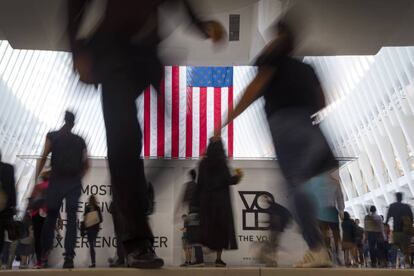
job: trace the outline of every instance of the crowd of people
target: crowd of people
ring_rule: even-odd
[[[286,21],[281,20],[271,28],[277,35],[264,49],[255,62],[258,72],[235,107],[230,110],[222,126],[216,126],[206,152],[199,163],[198,177],[191,173],[192,181],[184,202],[188,202],[188,214],[184,217],[183,242],[186,258],[184,265],[203,265],[202,245],[216,253],[215,267],[227,266],[222,257],[223,250],[237,249],[235,229],[229,186],[239,183],[244,173],[230,170],[220,136],[221,129],[234,120],[259,97],[264,97],[266,117],[277,155],[279,165],[289,191],[290,205],[283,207],[269,199],[269,221],[272,239],[264,246],[262,253],[272,265],[277,265],[276,254],[281,234],[292,219],[296,221],[309,249],[295,267],[331,267],[334,262],[340,263],[339,252],[344,250],[346,266],[367,263],[367,251],[370,258],[370,266],[374,267],[397,263],[394,257],[387,259],[388,252],[404,253],[406,266],[410,264],[409,240],[412,236],[412,215],[410,207],[402,203],[399,195],[397,203],[390,206],[386,221],[393,219],[392,245],[387,228],[373,206],[364,220],[364,230],[344,212],[343,199],[339,185],[332,173],[338,169],[338,163],[314,118],[315,114],[326,106],[324,95],[318,78],[312,67],[292,57],[297,41],[293,30]],[[136,268],[161,268],[165,261],[157,255],[153,247],[154,237],[147,217],[154,211],[154,192],[145,175],[142,154],[142,134],[137,115],[136,98],[150,85],[159,91],[163,75],[163,65],[157,50],[161,39],[158,30],[160,4],[181,5],[192,25],[205,38],[217,43],[225,37],[224,27],[215,20],[203,20],[195,13],[188,0],[118,1],[96,1],[106,5],[100,19],[95,21],[95,27],[84,23],[94,21],[84,16],[92,16],[89,0],[69,0],[68,5],[68,31],[74,69],[82,82],[102,87],[102,103],[108,150],[107,155],[113,196],[111,210],[116,235],[119,241],[117,258],[111,260],[111,266],[126,266]],[[16,247],[23,269],[26,265],[34,243],[37,267],[46,269],[52,252],[55,231],[61,227],[59,216],[62,200],[66,201],[66,229],[64,245],[65,250],[63,268],[73,268],[77,230],[76,219],[77,203],[81,194],[82,179],[89,169],[86,144],[83,138],[72,132],[75,122],[74,114],[66,111],[64,127],[47,134],[43,152],[36,171],[35,180],[42,176],[42,183],[36,186],[23,220],[17,221],[13,219],[16,204],[13,167],[2,163],[0,172],[3,193],[0,209],[0,234],[7,232],[11,244],[8,248],[7,266],[13,258],[12,247]],[[95,198],[90,198],[83,221],[82,232],[88,237],[91,250],[91,267],[96,267],[96,257],[93,249],[102,218]],[[51,155],[51,171],[49,177],[43,173],[48,155]],[[196,255],[193,263],[191,250],[194,246]],[[389,250],[396,247],[400,250]]]

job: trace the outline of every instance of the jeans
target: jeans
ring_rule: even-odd
[[[328,144],[321,131],[317,126],[313,126],[310,119],[310,114],[305,108],[287,108],[276,112],[268,118],[274,145],[277,153],[278,161],[280,167],[290,189],[291,197],[291,204],[293,207],[293,214],[301,229],[303,237],[311,250],[320,248],[324,246],[324,240],[318,224],[316,207],[311,195],[303,189],[303,184],[312,177],[324,172],[337,166],[337,162],[334,157]]]
[[[384,247],[384,243],[382,233],[378,232],[367,232],[367,235],[369,250],[371,262],[371,265],[375,267],[379,264],[385,264],[385,258],[384,254],[385,250]]]
[[[57,220],[59,216],[60,208],[64,198],[66,201],[66,207],[67,219],[66,232],[64,244],[65,250],[65,256],[70,258],[75,256],[75,250],[77,231],[77,217],[78,201],[81,194],[81,183],[80,179],[68,179],[51,177],[46,199],[48,210],[47,216],[42,231],[42,244],[43,256],[46,257],[48,253],[52,250]]]
[[[95,251],[96,241],[99,231],[100,230],[87,230],[87,235],[89,247],[91,260],[91,264],[95,265],[96,263],[96,255]]]

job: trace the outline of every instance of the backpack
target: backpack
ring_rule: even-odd
[[[52,142],[52,163],[53,171],[57,174],[63,176],[74,176],[78,175],[82,172],[83,168],[83,152],[82,139],[79,137],[71,133],[65,133],[60,131],[57,136]]]

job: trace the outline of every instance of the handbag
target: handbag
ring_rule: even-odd
[[[100,223],[99,211],[92,211],[85,214],[84,222],[85,228],[89,228],[96,225]]]

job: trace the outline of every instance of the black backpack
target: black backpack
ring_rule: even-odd
[[[83,159],[84,141],[79,137],[71,133],[67,133],[60,131],[57,136],[52,142],[52,168],[54,172],[58,175],[63,176],[73,176],[80,175],[83,169],[84,164]]]

